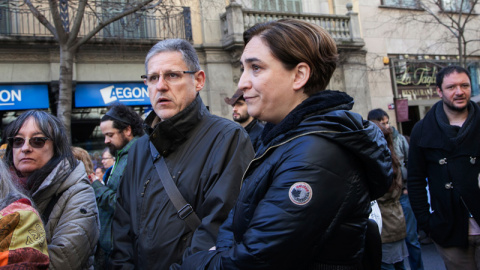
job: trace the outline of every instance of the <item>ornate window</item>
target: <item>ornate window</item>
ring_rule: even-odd
[[[147,38],[147,32],[146,27],[147,25],[145,16],[141,12],[137,12],[126,16],[106,26],[103,30],[103,36],[110,38],[132,39]],[[102,0],[103,19],[107,20],[123,12],[123,10],[128,3],[128,1],[124,0],[116,0],[112,1],[108,0]]]

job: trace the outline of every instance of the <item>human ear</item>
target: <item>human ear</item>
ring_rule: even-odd
[[[132,129],[130,125],[126,127],[123,131],[124,133],[127,137],[132,136]]]
[[[198,92],[204,87],[205,81],[206,79],[205,74],[203,70],[201,70],[196,73],[198,74],[195,74],[196,90]]]
[[[295,68],[295,76],[293,84],[293,88],[294,90],[298,90],[303,89],[303,88],[308,81],[310,77],[310,73],[311,69],[310,69],[309,65],[304,62],[300,62]]]
[[[436,88],[437,92],[437,93],[441,99],[443,96],[443,91],[438,87]]]

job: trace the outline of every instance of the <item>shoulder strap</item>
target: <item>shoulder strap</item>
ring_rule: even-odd
[[[189,227],[194,231],[201,223],[199,218],[194,211],[192,207],[184,198],[181,194],[173,180],[169,172],[163,157],[159,155],[159,154],[154,145],[150,141],[150,149],[153,160],[154,165],[162,183],[169,198],[175,207],[176,208],[178,217],[186,222]]]
[[[47,224],[48,221],[53,208],[63,194],[65,190],[53,196],[50,200],[46,208],[43,212],[41,216],[42,220],[44,224]]]

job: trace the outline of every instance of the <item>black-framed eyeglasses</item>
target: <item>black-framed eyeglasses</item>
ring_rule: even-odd
[[[160,79],[161,76],[166,83],[174,84],[180,82],[183,76],[183,74],[194,74],[198,71],[168,71],[161,74],[153,74],[141,75],[141,77],[144,81],[145,84],[150,85],[156,85]]]
[[[27,140],[29,141],[29,145],[34,148],[43,148],[47,140],[50,140],[50,138],[46,137],[34,137]],[[13,148],[22,148],[25,143],[26,139],[21,137],[9,137],[7,140]]]

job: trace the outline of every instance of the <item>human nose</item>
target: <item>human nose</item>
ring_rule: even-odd
[[[463,95],[464,93],[464,88],[463,90],[462,86],[456,86],[455,89],[455,94],[458,95]]]
[[[158,80],[154,85],[156,90],[164,90],[166,89],[168,84],[167,83],[163,74],[161,74],[160,76],[159,74]]]
[[[242,90],[244,93],[246,89],[251,88],[251,82],[247,72],[243,71],[238,83],[238,89]]]
[[[24,144],[22,145],[21,150],[23,152],[27,151],[31,151],[32,148],[29,141],[30,140],[29,138],[25,138]]]

